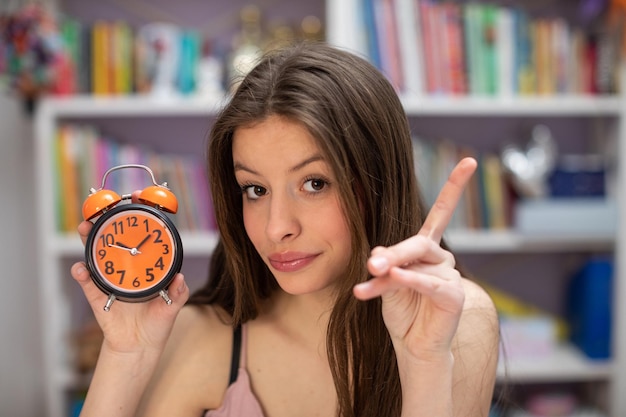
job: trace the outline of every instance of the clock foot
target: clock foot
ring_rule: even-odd
[[[165,290],[161,290],[159,294],[163,298],[167,305],[171,305],[172,304],[172,300],[169,297],[166,291]]]
[[[108,299],[103,309],[108,312],[109,311],[111,306],[115,300],[116,299],[115,295],[111,294]]]

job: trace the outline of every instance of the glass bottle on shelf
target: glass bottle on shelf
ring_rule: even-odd
[[[235,90],[243,78],[254,66],[263,52],[262,43],[261,9],[257,6],[252,4],[243,7],[240,12],[240,19],[241,29],[240,34],[233,39],[233,46],[229,61],[228,70],[228,80],[231,90]]]
[[[202,56],[197,65],[196,72],[197,87],[196,92],[197,96],[208,97],[221,95],[224,93],[223,82],[223,61],[215,54],[213,42],[209,39],[205,39],[202,46]]]
[[[323,41],[325,37],[321,20],[319,17],[312,15],[308,15],[303,18],[300,25],[301,35],[303,39],[311,41]]]

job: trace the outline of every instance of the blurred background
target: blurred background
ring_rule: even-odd
[[[626,407],[626,310],[620,300],[626,296],[626,225],[620,203],[625,177],[618,159],[624,154],[626,103],[622,90],[625,2],[617,0],[270,0],[253,2],[242,0],[0,0],[0,221],[4,296],[0,301],[0,417],[78,415],[102,339],[90,311],[69,274],[70,265],[84,257],[76,232],[83,200],[109,167],[126,162],[150,165],[159,182],[166,180],[179,199],[181,210],[174,218],[186,246],[183,270],[193,290],[204,282],[216,234],[205,174],[204,151],[207,133],[218,110],[261,53],[295,40],[326,41],[365,56],[389,78],[403,100],[413,135],[416,172],[426,200],[431,203],[458,158],[470,155],[479,160],[479,170],[468,187],[445,238],[469,272],[494,297],[501,319],[502,357],[491,417],[576,416],[625,416]],[[130,175],[112,178],[106,187],[124,193],[145,187],[146,178]]]

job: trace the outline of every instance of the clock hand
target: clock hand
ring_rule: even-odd
[[[108,244],[108,247],[113,247],[125,250],[130,252],[132,256],[142,252],[137,250],[137,248],[130,248],[124,245],[120,244],[118,243],[120,242],[115,242],[118,244]]]
[[[138,249],[145,243],[150,239],[151,235],[152,234],[148,234],[136,247],[136,249]]]

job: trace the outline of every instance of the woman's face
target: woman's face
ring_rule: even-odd
[[[295,295],[315,292],[330,287],[345,271],[351,252],[350,234],[342,210],[335,175],[313,138],[302,125],[278,116],[272,116],[258,124],[236,130],[233,139],[233,159],[236,179],[242,191],[244,226],[252,243],[277,280],[284,291]]]

